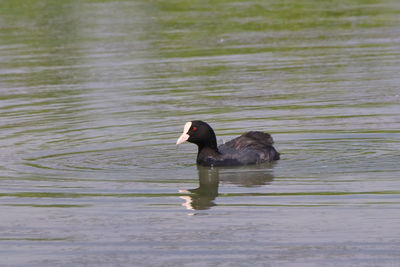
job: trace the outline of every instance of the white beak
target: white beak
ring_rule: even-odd
[[[176,143],[178,145],[183,143],[188,140],[190,136],[188,134],[184,133],[179,137],[179,138]]]
[[[191,128],[192,122],[187,122],[184,127],[183,133],[182,134],[179,138],[176,143],[177,145],[181,144],[189,139],[190,136],[187,134],[190,128]]]

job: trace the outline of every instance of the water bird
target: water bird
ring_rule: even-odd
[[[210,125],[203,121],[197,120],[185,123],[182,135],[178,139],[176,143],[178,145],[183,143],[186,141],[196,144],[198,148],[197,160],[196,161],[198,165],[207,166],[233,166],[257,164],[274,161],[280,159],[280,154],[273,146],[273,140],[270,134],[258,131],[250,131],[221,145],[217,146],[216,135]]]

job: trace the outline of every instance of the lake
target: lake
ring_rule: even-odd
[[[94,1],[5,0],[0,2],[0,201],[0,266],[250,266],[398,266],[400,257],[400,3],[394,0],[286,1],[235,1],[165,0],[143,1]],[[282,157],[277,162],[255,166],[224,168],[196,167],[197,148],[192,144],[175,145],[187,120],[205,120],[214,128],[219,144],[250,130],[261,130],[271,134]]]

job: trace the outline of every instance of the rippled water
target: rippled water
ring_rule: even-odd
[[[245,266],[252,262],[255,266],[275,265],[397,265],[400,258],[399,206],[400,202],[400,4],[396,1],[217,1],[212,3],[205,1],[1,1],[0,33],[0,266],[168,266],[195,265]],[[197,168],[195,164],[196,148],[191,144],[174,146],[185,122],[194,119],[203,119],[214,127],[219,141],[228,140],[248,130],[262,130],[271,133],[282,156],[276,163],[240,168]]]

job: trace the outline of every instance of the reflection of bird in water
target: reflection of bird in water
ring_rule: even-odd
[[[198,166],[199,184],[198,188],[186,190],[189,192],[194,193],[190,196],[180,197],[186,200],[185,206],[189,209],[202,210],[207,209],[216,205],[213,201],[218,195],[219,178],[218,169],[216,168],[202,167]]]
[[[221,168],[219,172],[220,181],[235,184],[246,187],[251,187],[260,186],[271,183],[273,179],[273,176],[269,169],[265,169],[266,163],[262,166],[258,166],[235,168]],[[269,168],[273,164],[268,164]]]
[[[250,167],[214,168],[198,166],[199,184],[199,188],[184,190],[193,194],[189,196],[180,197],[186,200],[185,206],[189,209],[200,210],[208,209],[216,205],[214,201],[218,194],[219,181],[236,184],[247,187],[259,186],[268,184],[273,180],[273,176],[270,172],[271,163],[267,165],[261,165]],[[266,171],[266,166],[270,167]]]

